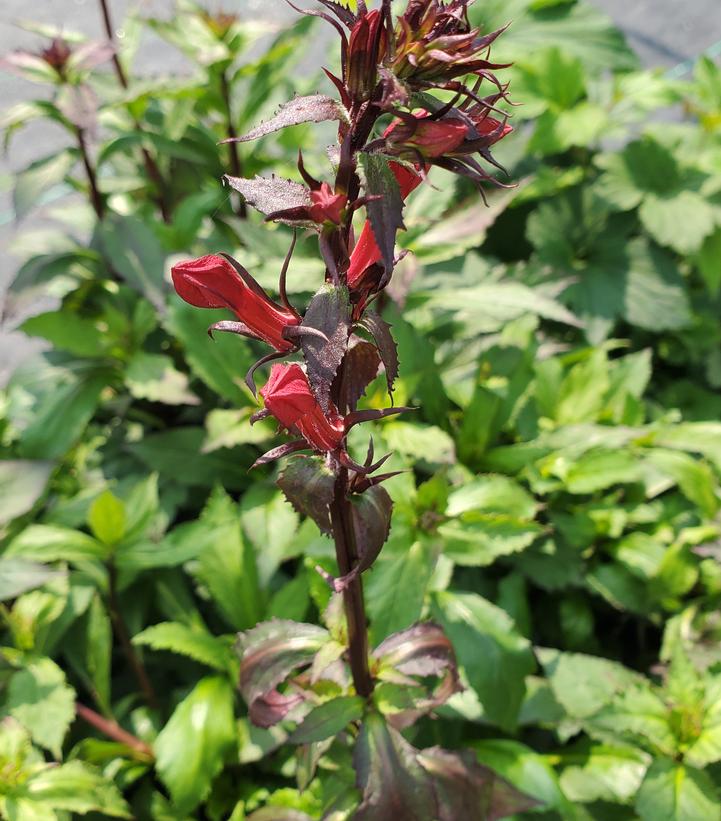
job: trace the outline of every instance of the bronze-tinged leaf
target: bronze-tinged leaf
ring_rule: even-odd
[[[313,336],[301,337],[301,346],[306,363],[308,380],[321,408],[325,411],[329,410],[331,385],[347,349],[350,330],[350,307],[348,289],[343,286],[339,288],[327,282],[313,297],[303,320],[300,326],[320,330],[325,338]]]
[[[366,311],[363,317],[358,324],[363,329],[369,333],[375,343],[384,366],[389,394],[393,389],[393,384],[398,375],[399,367],[397,345],[391,333],[391,326],[376,313],[372,311]]]
[[[224,179],[232,188],[241,193],[247,203],[265,215],[272,214],[276,212],[311,206],[310,191],[304,186],[294,181],[273,176],[269,178],[258,176],[251,179],[236,177],[225,175]]]
[[[364,722],[354,750],[354,763],[357,785],[362,792],[362,801],[352,817],[354,821],[434,821],[437,817],[435,796],[431,780],[417,761],[417,751],[399,733],[388,726],[382,717],[371,712]],[[458,816],[456,820],[468,821],[464,816]]]
[[[296,693],[285,696],[277,691],[277,687],[295,671],[310,665],[316,652],[329,640],[329,632],[320,626],[286,620],[271,620],[239,634],[237,648],[241,658],[240,673],[240,690],[249,707],[250,718],[261,726],[269,726],[282,719],[284,715],[298,703]]]
[[[386,665],[392,666],[406,675],[423,677],[433,675],[439,675],[448,668],[456,669],[456,661],[453,646],[440,625],[430,621],[413,625],[409,628],[393,634],[384,640],[373,652],[373,656]]]
[[[518,790],[491,770],[479,764],[471,751],[453,752],[437,747],[420,750],[417,760],[430,777],[434,786],[438,808],[437,821],[494,821],[537,807],[539,802]]]
[[[362,572],[370,567],[376,559],[389,535],[393,505],[391,498],[384,488],[377,485],[360,494],[351,497],[352,507],[352,517],[359,557],[357,572]]]
[[[330,535],[332,531],[329,508],[334,496],[335,484],[335,476],[322,459],[315,457],[300,457],[290,461],[279,477],[277,483],[287,499],[300,514],[313,519],[323,533]]]
[[[335,120],[348,122],[348,114],[345,109],[337,100],[322,94],[317,94],[308,96],[299,96],[282,105],[274,116],[242,136],[223,140],[222,143],[251,141],[283,129],[287,127],[311,122],[316,123]]]
[[[352,334],[350,338],[346,355],[342,381],[337,379],[335,387],[345,406],[351,411],[355,409],[358,401],[364,394],[367,387],[377,376],[381,361],[379,353],[375,345]]]
[[[381,252],[383,266],[387,277],[392,272],[394,265],[395,238],[398,230],[405,228],[402,217],[404,204],[398,183],[389,166],[389,158],[379,153],[363,153],[359,155],[364,177],[365,196],[374,197],[367,205],[368,218],[377,244]]]

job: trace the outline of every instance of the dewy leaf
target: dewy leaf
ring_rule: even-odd
[[[252,179],[240,178],[227,175],[223,178],[231,187],[243,195],[246,202],[265,215],[271,214],[278,211],[308,206],[312,205],[309,189],[297,182],[273,176],[269,178],[257,176]]]
[[[357,696],[340,696],[318,706],[313,709],[291,735],[288,740],[293,744],[307,744],[321,741],[333,737],[346,728],[348,724],[361,718],[364,710],[365,700]]]
[[[721,817],[721,810],[715,786],[707,772],[666,759],[658,759],[650,766],[636,799],[635,809],[642,821],[718,821]]]
[[[392,393],[393,385],[398,374],[398,352],[397,345],[391,333],[390,325],[386,322],[374,311],[366,311],[359,325],[370,334],[376,345],[385,370],[389,393]]]
[[[307,366],[308,380],[319,403],[324,411],[328,411],[330,400],[330,388],[347,348],[350,330],[350,307],[348,290],[344,287],[336,287],[328,282],[314,296],[302,321],[302,327],[312,328],[322,332],[328,341],[309,335],[301,337],[301,345]]]
[[[334,497],[335,485],[334,474],[321,458],[311,457],[299,457],[288,461],[277,482],[287,499],[300,514],[313,519],[323,533],[330,535],[331,527],[329,507]]]
[[[61,746],[66,733],[75,716],[75,691],[67,685],[64,672],[53,662],[45,657],[31,662],[23,669],[13,675],[8,686],[6,706],[8,713],[18,720],[30,733],[35,743],[47,749],[59,760],[61,753]]]
[[[256,139],[290,126],[311,122],[316,123],[332,120],[347,121],[348,115],[343,106],[337,101],[325,95],[316,94],[308,96],[299,96],[281,106],[275,115],[244,135],[234,139],[225,140],[222,142],[243,142]]]
[[[213,779],[222,770],[225,759],[231,754],[237,741],[233,704],[233,688],[227,678],[218,676],[203,678],[176,709],[154,743],[156,758],[156,769],[160,778],[168,789],[178,810],[182,813],[189,814],[209,793]]]
[[[361,153],[359,156],[364,175],[365,191],[367,196],[379,197],[367,203],[368,218],[375,238],[382,255],[382,259],[386,274],[390,275],[394,266],[395,239],[398,230],[404,228],[402,214],[404,205],[398,183],[389,166],[388,157],[378,153]]]
[[[50,461],[18,460],[2,460],[0,464],[0,498],[2,502],[0,509],[0,526],[30,510],[43,493],[54,464]]]
[[[294,670],[310,665],[315,654],[330,638],[327,630],[314,625],[284,620],[273,620],[261,624],[239,635],[238,648],[241,655],[240,689],[248,705],[251,720],[260,726],[270,726],[283,718],[290,708],[301,700],[301,696],[282,696],[276,689]]]
[[[0,602],[15,598],[25,592],[41,586],[48,582],[63,575],[39,563],[19,558],[10,558],[3,556],[0,560]]]

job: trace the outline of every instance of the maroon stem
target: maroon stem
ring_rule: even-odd
[[[343,594],[347,625],[350,661],[351,670],[356,691],[360,696],[367,697],[372,694],[374,686],[369,667],[369,655],[367,625],[361,576],[359,575],[348,585]],[[337,476],[335,488],[335,497],[330,507],[331,519],[337,559],[340,575],[346,575],[351,572],[358,560],[358,556],[352,519],[351,503],[347,497],[348,473],[345,468],[341,468]]]
[[[113,740],[125,745],[145,757],[153,759],[153,752],[149,745],[125,730],[113,720],[104,717],[88,707],[78,702],[75,706],[77,716],[93,726],[104,735]]]
[[[230,82],[227,75],[227,71],[223,70],[220,76],[221,94],[226,110],[226,127],[227,137],[234,140],[238,136],[233,122],[231,100]],[[230,167],[232,176],[239,177],[243,176],[243,171],[239,153],[237,142],[228,142]],[[237,211],[239,217],[243,219],[247,218],[247,206],[241,195]]]
[[[157,193],[157,202],[163,220],[167,225],[171,220],[166,200],[164,182],[159,168],[155,160],[146,148],[142,148],[143,159],[147,175],[155,186]],[[107,0],[99,0],[106,34],[110,43],[114,45],[114,32],[109,8]],[[120,85],[125,89],[129,88],[128,80],[116,50],[114,49],[112,59],[114,69]],[[133,117],[134,125],[137,131],[142,132],[142,127],[139,121]]]
[[[104,202],[97,185],[97,179],[95,169],[90,158],[85,137],[85,131],[81,128],[77,128],[77,132],[78,145],[82,161],[87,175],[90,191],[90,197],[91,203],[99,220],[103,219],[105,211],[105,207]]]
[[[129,632],[120,608],[117,592],[117,571],[112,560],[108,565],[108,602],[110,617],[115,633],[124,653],[147,703],[152,709],[158,709],[159,706],[155,692],[146,670],[131,641]]]

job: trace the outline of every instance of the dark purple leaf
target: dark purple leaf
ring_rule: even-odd
[[[363,395],[367,387],[377,375],[381,360],[376,346],[354,335],[350,339],[346,355],[342,381],[336,385],[339,395],[342,399],[342,403],[351,410],[355,409],[357,402]]]
[[[323,410],[327,411],[329,407],[331,386],[347,348],[350,329],[349,306],[349,297],[347,288],[325,284],[313,298],[302,322],[302,327],[313,328],[322,332],[327,341],[315,336],[306,336],[301,338],[301,345],[307,366],[307,373],[310,385]]]
[[[399,365],[398,358],[397,345],[391,333],[390,325],[386,322],[376,313],[372,311],[366,311],[359,325],[371,335],[377,347],[385,369],[388,391],[392,393],[394,380],[397,378]]]
[[[356,21],[356,15],[347,8],[334,0],[319,0],[322,4],[336,15],[340,21],[347,25],[351,29]]]
[[[333,472],[327,467],[322,459],[313,457],[301,457],[290,461],[279,477],[277,483],[287,499],[300,514],[313,519],[323,533],[330,535],[331,529],[329,506],[334,497],[335,479]]]
[[[389,158],[379,153],[360,153],[360,160],[363,170],[366,196],[375,198],[367,202],[367,213],[376,242],[381,252],[382,260],[386,275],[392,272],[394,264],[395,239],[398,230],[404,228],[402,214],[404,205],[398,183],[389,166]]]
[[[355,534],[360,560],[358,566],[360,572],[368,569],[379,554],[388,536],[390,529],[393,504],[391,498],[385,489],[379,486],[369,488],[364,494],[352,496],[352,515]]]
[[[529,810],[539,805],[538,801],[518,791],[509,783],[478,763],[474,754],[469,751],[454,752],[434,747],[418,752],[417,760],[431,778],[435,790],[438,809],[437,821],[457,821],[461,819],[469,821],[492,821]]]
[[[296,208],[302,208],[311,206],[310,191],[300,183],[274,176],[268,178],[257,176],[252,179],[243,178],[226,175],[224,179],[233,188],[242,194],[246,202],[265,215]]]
[[[258,625],[252,629],[239,634],[237,648],[241,658],[240,673],[240,690],[249,707],[250,718],[264,726],[269,726],[279,720],[298,703],[298,694],[283,696],[276,688],[296,670],[310,665],[316,652],[329,640],[328,631],[318,626],[286,620],[273,620]]]
[[[386,665],[394,667],[406,675],[419,676],[440,675],[445,669],[457,667],[452,644],[440,626],[432,622],[423,622],[389,636],[373,652],[373,656]]]
[[[223,140],[222,143],[237,142],[243,142],[257,139],[290,126],[312,122],[316,123],[332,120],[340,120],[347,121],[348,115],[344,108],[337,100],[322,94],[307,96],[297,97],[281,106],[274,116],[242,136]]]
[[[389,727],[381,716],[370,713],[364,723],[354,749],[354,763],[357,785],[362,792],[362,801],[352,817],[354,821],[435,821],[437,817],[435,795],[431,781],[417,759],[417,751],[396,731]],[[459,815],[456,821],[472,821],[472,819]]]
[[[271,449],[258,458],[251,467],[251,469],[261,466],[301,450],[308,449],[308,443],[303,439],[283,444]]]

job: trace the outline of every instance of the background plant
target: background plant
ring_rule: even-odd
[[[400,244],[412,250],[395,277],[393,297],[405,303],[402,317],[390,300],[383,311],[398,338],[401,367],[395,402],[420,406],[413,419],[385,421],[373,434],[377,452],[396,452],[386,469],[416,468],[386,485],[397,510],[388,544],[366,584],[373,645],[427,614],[443,625],[454,644],[467,690],[444,707],[442,720],[417,726],[413,746],[472,747],[490,767],[539,801],[549,817],[717,818],[715,696],[718,583],[718,259],[717,246],[718,69],[705,59],[684,84],[639,70],[619,35],[586,4],[475,4],[471,14],[491,30],[514,16],[501,56],[513,60],[514,131],[495,152],[521,186],[491,197],[488,211],[465,184],[448,184],[441,168],[409,198]],[[255,218],[240,221],[218,181],[230,159],[215,143],[228,134],[221,108],[207,101],[205,73],[170,84],[135,79],[123,53],[131,88],[123,93],[109,63],[87,76],[100,98],[98,145],[90,145],[107,211],[99,225],[88,203],[50,209],[59,229],[18,238],[14,246],[25,262],[6,303],[5,318],[55,347],[14,373],[2,397],[4,557],[3,748],[15,790],[39,778],[28,799],[44,812],[123,811],[118,789],[138,817],[241,817],[266,805],[321,818],[340,786],[353,783],[349,764],[335,748],[323,756],[311,782],[281,733],[251,730],[234,689],[237,673],[230,635],[271,616],[317,622],[330,594],[313,567],[334,571],[331,544],[284,503],[269,474],[248,475],[244,467],[274,443],[272,425],[246,425],[255,403],[237,378],[256,358],[249,348],[224,338],[206,342],[204,314],[170,298],[165,271],[176,256],[235,251],[264,286],[273,288],[291,237],[282,227],[259,240]],[[267,56],[237,59],[236,116],[253,97],[238,134],[271,115],[297,84],[285,78],[304,28],[278,34]],[[310,173],[321,173],[323,128],[298,126],[281,138],[239,150],[246,176],[285,162],[284,177],[293,175],[299,142]],[[112,555],[118,606],[160,706],[149,708],[112,622],[108,579]],[[83,167],[46,174],[32,169],[18,177],[16,202],[31,203],[59,178],[87,192]],[[311,293],[322,273],[307,242],[299,240],[293,267],[293,288]],[[155,156],[168,185],[177,186],[165,226],[139,145]],[[72,716],[76,700],[133,735],[120,743]],[[167,758],[154,781],[152,758],[191,739],[202,753],[197,760]],[[683,120],[658,124],[651,112],[673,105],[683,107]],[[199,739],[191,720],[194,709],[219,718]],[[51,791],[42,789],[45,762],[63,759]],[[28,320],[40,294],[58,299],[57,308]],[[9,127],[41,112],[32,103],[6,116]],[[384,406],[382,377],[368,391],[368,406]],[[82,768],[87,789],[63,787]],[[309,76],[302,94],[318,91],[320,80]]]

